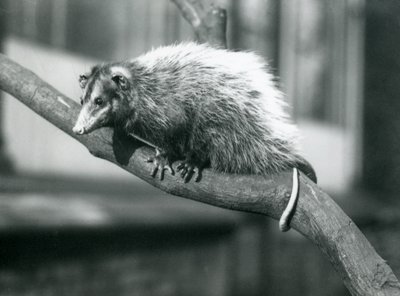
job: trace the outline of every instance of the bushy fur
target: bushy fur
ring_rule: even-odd
[[[113,102],[113,121],[124,128],[127,133],[134,133],[163,149],[172,158],[185,158],[188,162],[201,166],[209,162],[212,168],[218,171],[232,173],[266,174],[275,173],[296,166],[304,160],[297,154],[298,131],[288,118],[284,98],[266,64],[259,56],[249,52],[234,52],[194,43],[184,43],[157,48],[133,60],[97,66],[96,71],[105,75],[97,75],[97,80],[106,80],[111,68],[119,67],[129,72],[129,80],[131,87],[127,90],[115,90],[120,98]]]

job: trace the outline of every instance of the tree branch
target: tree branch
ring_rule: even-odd
[[[207,7],[204,1],[190,0],[172,0],[180,10],[183,16],[189,23],[192,26],[198,40],[203,43],[206,42],[217,47],[226,47],[226,12],[223,8],[211,6]]]
[[[166,174],[165,179],[161,181],[150,176],[151,165],[144,161],[154,152],[150,149],[110,128],[103,128],[83,136],[77,136],[71,132],[80,109],[79,105],[56,90],[33,73],[0,54],[0,89],[6,91],[53,124],[86,146],[93,155],[110,161],[160,189],[171,194],[224,208],[266,215],[275,219],[279,219],[288,201],[291,189],[291,172],[269,177],[249,175],[230,175],[204,170],[201,181],[185,183],[179,178]],[[300,175],[300,194],[296,212],[291,222],[291,227],[297,230],[319,247],[321,251],[325,254],[341,277],[352,295],[400,295],[400,285],[391,269],[376,252],[364,236],[351,220],[334,202],[330,197],[319,189],[316,185],[303,175]],[[222,38],[215,41],[221,46]],[[177,3],[183,1],[173,0]]]
[[[110,128],[99,129],[88,135],[78,136],[72,133],[72,128],[78,115],[80,107],[77,103],[60,93],[33,73],[0,54],[0,89],[6,91],[53,124],[86,146],[93,155],[110,161],[165,192],[227,209],[256,213],[279,219],[288,201],[291,189],[291,172],[269,177],[248,175],[231,175],[218,173],[205,169],[201,181],[185,183],[178,177],[166,174],[164,181],[150,177],[151,164],[146,163],[146,159],[153,154],[152,149],[140,145],[137,141],[124,137]],[[300,194],[296,212],[291,222],[291,227],[297,230],[318,246],[331,262],[343,279],[345,284],[353,295],[400,295],[400,285],[391,269],[377,253],[359,230],[330,197],[319,189],[316,185],[303,175],[300,176]]]

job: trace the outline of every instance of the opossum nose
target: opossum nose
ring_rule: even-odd
[[[85,131],[83,127],[74,126],[72,130],[73,130],[74,133],[80,135],[84,134]]]

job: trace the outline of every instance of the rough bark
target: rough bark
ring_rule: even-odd
[[[147,158],[154,153],[152,149],[122,135],[110,128],[104,128],[83,136],[76,136],[71,132],[80,108],[78,104],[60,93],[33,73],[0,54],[0,89],[6,91],[53,124],[86,146],[94,156],[108,160],[162,190],[171,194],[228,209],[256,213],[279,219],[288,201],[291,188],[291,172],[269,177],[245,175],[231,175],[218,173],[205,169],[200,182],[190,182],[186,184],[179,177],[166,174],[163,181],[150,177],[151,165],[146,162]],[[357,227],[332,199],[315,184],[303,175],[300,175],[300,193],[296,211],[291,222],[291,226],[313,242],[327,257],[343,280],[352,295],[400,295],[400,284],[391,269],[377,253]],[[220,45],[225,43],[220,40]],[[225,13],[219,15],[224,17]]]
[[[83,136],[77,136],[72,133],[72,128],[79,112],[80,106],[74,101],[64,96],[33,73],[10,60],[5,55],[0,55],[0,88],[9,93],[40,115],[85,145],[94,156],[109,160],[142,179],[168,193],[225,208],[256,213],[279,219],[288,201],[291,188],[291,172],[285,173],[267,178],[261,176],[221,174],[205,169],[201,181],[185,183],[179,177],[166,174],[163,181],[150,177],[151,165],[146,162],[147,158],[154,153],[152,149],[141,145],[137,142],[121,135],[109,128],[104,128]],[[331,262],[353,295],[400,295],[400,285],[391,269],[377,253],[349,217],[336,205],[332,199],[307,178],[302,175],[300,179],[300,194],[296,212],[291,223],[292,228],[297,230],[316,244]]]

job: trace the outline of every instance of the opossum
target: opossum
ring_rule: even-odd
[[[298,167],[316,182],[315,174],[312,168],[298,153],[298,131],[295,125],[290,121],[284,96],[277,86],[277,82],[265,61],[253,52],[237,52],[215,48],[205,44],[189,42],[157,48],[132,60],[107,63],[94,66],[89,74],[81,75],[79,80],[83,93],[81,100],[83,106],[73,131],[78,134],[84,134],[106,125],[116,126],[156,148],[156,156],[150,159],[154,164],[152,176],[159,170],[162,178],[165,168],[174,173],[169,161],[180,159],[185,159],[178,167],[183,178],[188,181],[194,173],[195,168],[201,169],[209,165],[214,171],[236,174],[246,174],[269,175],[293,168],[296,177]],[[286,230],[291,213],[281,219],[281,229]],[[297,195],[299,189],[294,187],[292,195]]]

